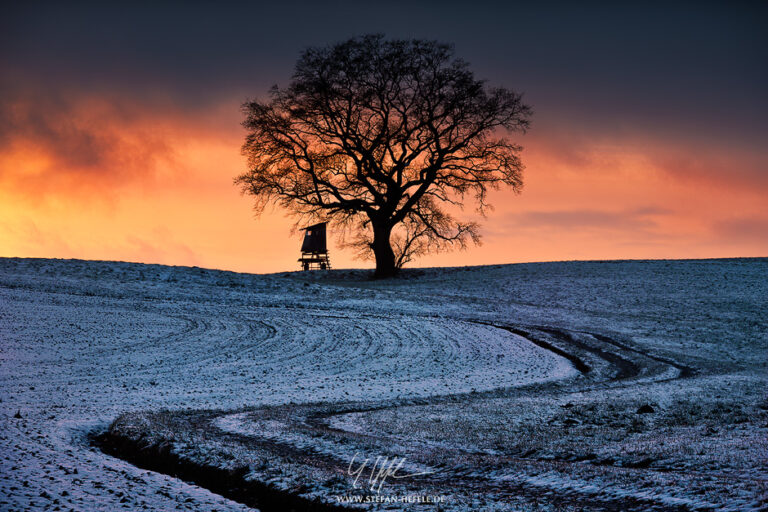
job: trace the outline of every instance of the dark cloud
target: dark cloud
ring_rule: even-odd
[[[258,94],[274,83],[287,80],[299,51],[308,46],[329,43],[362,33],[381,32],[394,37],[434,38],[456,43],[457,52],[471,62],[480,75],[509,86],[525,90],[541,115],[562,119],[565,114],[585,124],[615,128],[640,122],[664,129],[670,123],[703,129],[725,123],[746,132],[765,131],[764,113],[768,112],[768,39],[763,24],[768,8],[758,3],[623,4],[557,2],[544,4],[504,2],[475,3],[457,2],[289,2],[94,2],[18,3],[3,16],[0,57],[5,67],[60,88],[64,83],[85,89],[116,88],[139,95],[162,87],[177,100],[196,104],[221,94]]]
[[[89,126],[82,118],[82,113],[74,111],[73,106],[52,97],[43,95],[37,98],[24,98],[5,96],[0,99],[0,149],[6,149],[16,141],[20,140],[54,156],[60,166],[65,168],[88,169],[97,169],[105,163],[107,155],[116,144],[115,134],[109,132],[107,127]]]
[[[0,97],[0,154],[6,157],[0,165],[0,183],[11,186],[19,193],[38,196],[75,189],[114,188],[133,182],[151,179],[160,161],[171,162],[175,153],[164,133],[153,126],[150,113],[142,109],[127,109],[125,104],[115,103],[103,99],[87,102],[81,98],[67,99],[56,95],[34,94],[29,90],[27,94]],[[7,157],[19,153],[24,155],[23,159],[35,161],[34,172],[26,172],[16,167],[22,160]]]
[[[627,3],[401,2],[291,2],[17,2],[5,9],[0,24],[0,56],[1,138],[11,131],[28,133],[50,147],[61,147],[58,157],[85,168],[97,168],[116,135],[64,121],[79,98],[111,97],[116,110],[125,105],[143,105],[147,111],[179,108],[188,112],[203,111],[223,102],[231,108],[233,126],[239,118],[238,104],[246,98],[261,95],[273,84],[286,82],[303,47],[327,44],[363,33],[380,32],[392,37],[433,38],[454,43],[458,54],[470,62],[480,77],[523,91],[535,110],[533,132],[561,142],[564,157],[588,160],[583,141],[603,137],[623,141],[645,137],[650,151],[658,141],[680,144],[681,155],[665,154],[658,158],[659,165],[682,176],[710,172],[701,162],[719,159],[716,175],[729,174],[728,152],[751,155],[745,167],[735,169],[735,175],[766,182],[764,142],[768,137],[768,34],[764,27],[768,4],[755,2]],[[37,106],[23,114],[27,118],[8,117],[9,101],[35,90]],[[700,147],[711,148],[702,160]]]

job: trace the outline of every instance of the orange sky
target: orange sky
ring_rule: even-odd
[[[71,103],[51,124],[60,138],[75,137],[81,146],[73,149],[50,146],[50,137],[45,140],[23,133],[8,138],[0,150],[0,256],[100,259],[200,266],[251,272],[296,270],[300,237],[290,235],[292,220],[278,209],[254,219],[249,198],[241,196],[231,179],[245,168],[239,149],[243,132],[239,127],[238,97],[192,115],[177,110],[158,111],[137,105],[116,104],[106,99],[90,99]],[[413,266],[460,265],[577,259],[686,258],[768,256],[768,180],[763,177],[766,156],[738,148],[723,148],[678,140],[672,141],[623,132],[614,136],[578,134],[544,119],[525,136],[515,136],[524,145],[525,187],[521,196],[504,190],[491,195],[496,208],[483,222],[483,246],[420,258]],[[350,251],[337,250],[331,242],[333,267],[371,266],[371,262],[353,260]],[[13,108],[19,119],[27,117],[30,106],[21,101]]]

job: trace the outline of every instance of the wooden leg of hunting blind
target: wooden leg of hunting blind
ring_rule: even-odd
[[[298,259],[302,269],[306,271],[315,269],[326,270],[331,268],[329,256],[326,250],[325,252],[303,253],[301,258]]]

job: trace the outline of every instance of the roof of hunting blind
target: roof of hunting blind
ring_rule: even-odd
[[[305,232],[305,236],[302,244],[301,251],[307,253],[312,252],[316,253],[321,252],[327,252],[326,239],[326,224],[328,223],[323,222],[304,228]]]

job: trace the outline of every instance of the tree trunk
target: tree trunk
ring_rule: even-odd
[[[386,278],[394,276],[396,272],[395,260],[395,256],[390,243],[390,238],[392,227],[387,225],[373,225],[374,238],[372,248],[374,252],[376,264],[376,268],[374,278]]]

